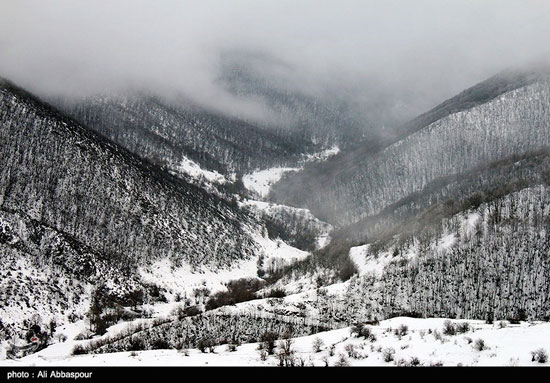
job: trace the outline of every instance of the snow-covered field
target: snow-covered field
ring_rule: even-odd
[[[531,323],[523,322],[519,325],[495,323],[491,325],[481,321],[452,320],[456,323],[468,322],[471,328],[468,332],[456,335],[443,335],[444,318],[419,319],[399,317],[380,322],[378,326],[369,326],[376,339],[366,339],[350,334],[350,327],[293,339],[291,347],[295,365],[333,366],[337,365],[366,366],[391,366],[417,364],[421,365],[508,366],[524,365],[531,366],[544,366],[549,364],[533,361],[531,352],[542,348],[550,352],[550,323]],[[173,350],[155,350],[93,355],[70,356],[70,352],[75,341],[69,341],[54,345],[42,351],[19,360],[0,360],[0,366],[45,366],[49,365],[78,366],[99,365],[134,366],[173,365],[177,366],[196,365],[223,366],[239,365],[254,366],[276,366],[279,362],[277,355],[272,355],[262,358],[257,343],[239,345],[235,351],[229,351],[226,345],[217,346],[212,353],[204,353],[195,349],[181,351]],[[320,351],[314,351],[313,343],[319,338]],[[66,333],[76,333],[75,328],[67,328]],[[280,350],[277,346],[275,354]]]
[[[268,196],[271,186],[280,180],[285,173],[292,172],[296,172],[302,170],[304,166],[300,166],[296,167],[277,167],[266,169],[256,171],[250,174],[244,175],[242,180],[245,187],[249,190],[255,193],[262,198],[264,198]],[[340,152],[340,148],[336,146],[317,153],[305,155],[301,161],[301,164],[311,162],[324,161]]]
[[[300,168],[276,167],[278,168],[273,168],[257,171],[253,173],[243,176],[243,183],[246,188],[251,191],[263,198],[267,197],[268,194],[272,185],[280,180],[283,175],[288,172],[295,172],[301,170]]]
[[[231,269],[212,271],[205,267],[198,271],[192,271],[190,266],[184,265],[175,269],[169,259],[161,259],[147,268],[140,269],[140,274],[144,281],[152,283],[166,289],[167,293],[173,296],[177,293],[181,295],[191,296],[194,289],[204,287],[209,289],[211,293],[226,290],[225,283],[242,278],[256,278],[258,274],[258,258],[237,262]],[[251,233],[252,237],[256,240],[258,246],[264,257],[265,266],[272,263],[279,264],[290,264],[309,256],[308,252],[290,246],[281,240],[273,240],[258,233]]]

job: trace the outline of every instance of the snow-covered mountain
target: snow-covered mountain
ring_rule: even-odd
[[[250,276],[255,276],[257,259],[262,255],[263,226],[257,218],[227,201],[167,173],[60,113],[48,105],[6,81],[2,81],[0,88],[0,148],[3,161],[0,180],[0,223],[2,326],[7,327],[38,312],[50,318],[80,315],[88,309],[89,290],[100,285],[122,301],[132,302],[131,296],[139,290],[142,297],[159,297],[157,290],[163,288],[162,279],[155,281],[158,286],[149,288],[141,274],[154,273],[151,268],[161,262],[168,263],[168,273],[179,268],[189,271],[184,277],[194,272],[230,270],[244,262],[251,263]]]
[[[390,205],[403,201],[416,193],[422,193],[434,183],[445,178],[469,173],[477,167],[515,155],[519,155],[547,147],[550,140],[548,105],[550,98],[550,78],[546,71],[535,72],[503,73],[469,89],[402,127],[401,139],[388,138],[387,142],[364,146],[354,151],[337,155],[325,163],[312,165],[302,173],[292,174],[273,188],[272,197],[280,203],[309,208],[315,215],[327,222],[344,225],[378,214]]]

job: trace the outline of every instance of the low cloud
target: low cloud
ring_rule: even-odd
[[[120,0],[116,1],[38,0],[3,1],[0,5],[0,75],[5,77],[43,96],[81,97],[95,94],[144,90],[168,97],[182,95],[205,106],[258,119],[267,118],[272,111],[259,100],[237,96],[228,91],[219,80],[222,61],[226,54],[246,52],[249,64],[282,87],[315,95],[347,97],[368,109],[383,105],[384,113],[410,115],[417,114],[465,88],[507,67],[522,65],[549,56],[550,2],[539,0],[493,0],[345,1],[301,0],[165,1]]]

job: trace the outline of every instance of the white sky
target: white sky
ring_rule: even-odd
[[[361,0],[219,0],[176,1],[108,0],[0,0],[0,75],[43,95],[85,95],[136,88],[152,90],[161,94],[182,93],[201,103],[253,112],[257,106],[254,100],[236,99],[217,84],[220,54],[239,50],[264,54],[285,65],[265,67],[291,86],[313,93],[328,89],[349,93],[366,103],[382,96],[419,112],[504,68],[548,56],[550,29],[550,0]]]

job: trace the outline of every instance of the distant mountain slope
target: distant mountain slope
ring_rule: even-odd
[[[510,156],[540,149],[550,144],[550,79],[546,73],[529,73],[523,75],[497,76],[465,92],[409,124],[408,129],[417,131],[385,147],[373,147],[335,157],[324,164],[315,164],[301,174],[291,176],[286,180],[274,186],[272,197],[281,203],[308,207],[318,217],[328,222],[344,225],[378,214],[386,207],[422,190],[438,178],[466,173],[478,166]],[[422,125],[440,116],[444,117],[420,129]]]
[[[115,95],[94,96],[79,100],[51,99],[51,103],[82,124],[93,129],[136,154],[153,162],[177,171],[179,165],[186,158],[195,162],[205,169],[217,171],[225,175],[232,173],[245,174],[257,170],[290,165],[295,166],[303,154],[310,154],[335,146],[343,148],[355,147],[371,129],[354,107],[336,97],[313,96],[295,89],[290,89],[276,80],[277,76],[258,71],[247,59],[252,57],[237,55],[224,55],[220,62],[218,85],[238,100],[251,100],[265,108],[264,117],[248,118],[230,110],[224,112],[205,108],[186,98],[168,99],[138,92]],[[260,67],[270,62],[261,62]]]
[[[304,141],[310,144],[314,143],[319,149],[337,145],[344,150],[358,145],[361,140],[375,135],[374,117],[365,112],[373,112],[371,107],[365,110],[357,105],[354,98],[348,95],[343,96],[327,90],[310,93],[303,89],[288,84],[289,80],[283,81],[268,70],[273,66],[282,69],[269,58],[251,55],[241,51],[236,54],[227,54],[223,55],[218,83],[228,91],[240,98],[258,100],[268,106],[272,113],[271,118],[266,120],[262,125],[279,136],[297,142]],[[283,63],[283,69],[287,69]]]
[[[214,271],[231,267],[237,261],[258,256],[258,246],[251,235],[262,228],[255,219],[235,206],[194,186],[168,175],[119,146],[64,116],[48,105],[6,81],[0,81],[0,152],[2,163],[0,170],[0,253],[3,282],[12,285],[9,290],[3,290],[3,311],[18,306],[29,316],[38,306],[20,306],[25,296],[41,300],[44,306],[71,307],[70,296],[76,292],[86,290],[86,284],[102,280],[113,290],[123,295],[137,287],[139,282],[138,267],[146,267],[156,261],[167,259],[174,266],[187,265],[191,271],[204,267]],[[56,286],[49,284],[60,278],[73,281],[79,289],[65,289],[66,281]],[[28,283],[18,283],[16,279],[19,268],[26,276]],[[51,281],[37,282],[46,275],[56,275]],[[46,283],[50,288],[39,287]]]
[[[400,130],[405,133],[412,133],[429,125],[430,124],[451,114],[461,112],[490,101],[505,93],[531,84],[541,79],[548,70],[544,68],[526,71],[518,70],[510,70],[504,71],[466,90],[440,104],[431,110],[404,124]]]
[[[135,95],[124,97],[92,97],[75,103],[55,102],[63,111],[81,123],[108,137],[129,150],[157,164],[176,169],[184,158],[188,158],[206,169],[218,171],[223,174],[235,173],[247,173],[259,168],[267,168],[296,162],[303,153],[313,151],[314,145],[304,139],[283,137],[242,120],[225,116],[191,105],[179,106],[148,96]]]
[[[452,175],[438,178],[432,181],[419,192],[413,193],[393,204],[386,206],[380,213],[366,217],[356,222],[338,229],[334,236],[338,238],[345,238],[353,243],[364,243],[390,237],[396,234],[404,234],[415,230],[436,220],[476,206],[482,203],[493,201],[505,195],[527,187],[550,182],[550,148],[542,150],[515,155],[475,167],[467,173]]]

